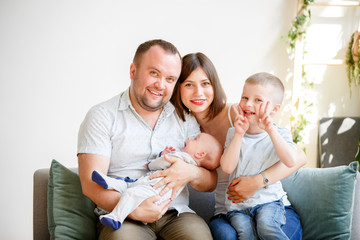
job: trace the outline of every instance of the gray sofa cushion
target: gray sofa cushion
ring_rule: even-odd
[[[303,229],[303,239],[350,239],[351,223],[353,213],[355,181],[358,174],[358,162],[353,162],[348,166],[342,166],[327,168],[306,168],[300,169],[292,175],[282,181],[284,189],[288,194],[289,199],[299,215]]]
[[[358,141],[360,137],[360,117],[333,117],[331,118],[324,118],[320,119],[319,132],[319,163],[320,167],[330,167],[343,165],[347,165],[354,160],[358,147]]]

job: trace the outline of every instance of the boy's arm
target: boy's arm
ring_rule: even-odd
[[[239,158],[242,140],[242,136],[239,134],[235,133],[229,145],[224,152],[220,160],[220,164],[222,169],[226,174],[230,174],[234,171],[238,164],[238,160]]]
[[[296,161],[297,153],[297,152],[296,148],[286,141],[280,134],[275,127],[272,127],[271,129],[267,131],[273,143],[276,152],[281,162],[286,166],[290,168],[294,166]]]
[[[234,123],[235,131],[234,135],[229,145],[224,152],[220,160],[220,164],[223,171],[227,174],[231,174],[235,169],[237,167],[242,143],[242,139],[249,127],[249,122],[247,118],[243,116],[243,114],[242,110],[238,105],[236,109],[234,106],[234,110],[236,110],[237,115]],[[229,137],[228,135],[227,138]]]
[[[257,111],[258,123],[259,127],[267,132],[271,139],[273,143],[276,152],[280,160],[284,164],[288,167],[292,167],[295,165],[296,157],[296,149],[289,144],[280,134],[277,130],[273,122],[271,113],[279,111],[280,104],[276,104],[275,107],[271,107],[270,100],[261,104],[259,110]]]

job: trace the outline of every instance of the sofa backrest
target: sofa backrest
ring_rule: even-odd
[[[357,152],[358,148],[358,141],[360,137],[360,117],[330,117],[320,119],[319,128],[319,140],[318,145],[319,147],[318,152],[319,150],[318,161],[319,167],[330,167],[343,165],[347,165],[351,162],[355,160],[355,156]]]

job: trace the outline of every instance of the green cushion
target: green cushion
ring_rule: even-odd
[[[47,200],[48,207],[47,211],[48,217],[48,226],[51,239],[97,239],[96,228],[97,218],[94,213],[95,206],[93,202],[82,194],[81,184],[78,175],[65,167],[55,160],[53,160],[51,164],[48,188],[48,195]]]
[[[347,166],[343,166],[327,168],[308,168],[300,169],[295,173],[282,181],[284,189],[288,193],[288,197],[293,206],[296,210],[300,217],[303,228],[303,239],[327,239],[349,239],[350,237],[355,182],[358,166],[358,162],[352,162]]]

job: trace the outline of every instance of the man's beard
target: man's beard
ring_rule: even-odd
[[[167,102],[168,101],[164,102],[164,99],[160,101],[154,106],[153,105],[153,104],[148,103],[146,96],[140,96],[135,93],[135,95],[134,93],[137,102],[144,110],[149,111],[150,111],[154,112],[162,108]]]

